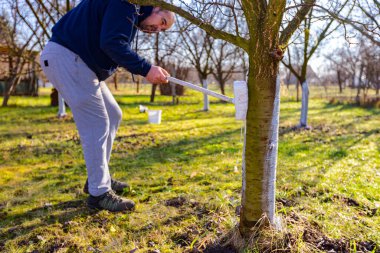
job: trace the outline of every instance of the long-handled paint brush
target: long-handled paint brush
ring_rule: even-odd
[[[233,103],[235,106],[235,120],[245,120],[247,111],[248,103],[248,90],[247,85],[245,81],[234,81],[234,98],[229,97],[210,90],[204,88],[182,80],[177,79],[172,77],[167,77],[168,81],[175,83],[203,93],[217,98],[227,102]]]

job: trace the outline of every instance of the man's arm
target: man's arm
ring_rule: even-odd
[[[135,52],[133,51],[129,42],[132,35],[132,32],[135,20],[134,15],[136,11],[135,6],[127,2],[120,0],[110,0],[107,9],[103,18],[100,39],[100,47],[112,60],[122,67],[134,74],[138,74],[142,76],[147,76],[152,66],[148,61],[141,57]]]

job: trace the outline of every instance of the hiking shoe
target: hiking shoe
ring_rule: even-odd
[[[117,195],[116,195],[114,191],[111,190],[101,195],[96,197],[91,195],[88,198],[87,203],[89,208],[97,209],[102,210],[107,210],[112,212],[116,212],[129,211],[134,209],[135,205],[135,203],[131,200],[123,198]]]
[[[128,189],[131,187],[128,184],[123,182],[111,179],[111,189],[117,193],[123,193],[124,189]],[[84,193],[89,194],[88,185],[88,180],[87,178],[85,185],[83,189]]]

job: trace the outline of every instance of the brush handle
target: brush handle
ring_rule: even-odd
[[[187,82],[171,77],[167,77],[167,80],[176,84],[178,84],[189,88],[195,90],[199,91],[203,93],[220,99],[227,102],[234,103],[234,99],[230,97],[217,93],[199,86],[195,85],[191,83]]]

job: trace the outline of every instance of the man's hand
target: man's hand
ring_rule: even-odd
[[[156,66],[152,65],[152,66],[146,77],[146,78],[150,83],[155,84],[168,83],[167,77],[169,77],[170,76],[168,72],[164,69],[158,66]]]

